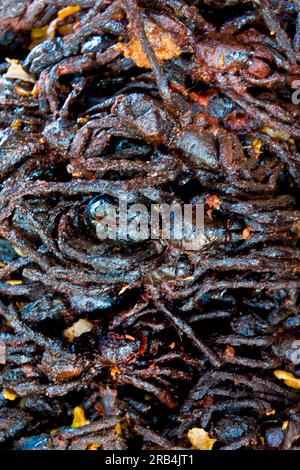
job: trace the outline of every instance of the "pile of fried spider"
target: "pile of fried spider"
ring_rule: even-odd
[[[1,449],[161,450],[180,449],[300,449],[300,248],[300,191],[300,0],[1,0],[0,7],[0,437]],[[140,240],[98,237],[104,207],[117,208],[120,197],[126,197],[129,205],[186,204],[204,206],[204,232],[201,245],[195,250],[171,237]]]

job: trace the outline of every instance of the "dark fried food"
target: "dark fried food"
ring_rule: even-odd
[[[0,366],[0,443],[5,449],[191,449],[299,449],[300,401],[299,233],[300,135],[300,5],[298,0],[193,1],[189,0],[62,0],[2,1],[0,5],[0,236],[0,353],[6,357]],[[172,240],[101,240],[97,237],[98,209],[108,204],[114,207],[126,195],[129,204],[205,204],[205,229],[202,247],[193,251]]]

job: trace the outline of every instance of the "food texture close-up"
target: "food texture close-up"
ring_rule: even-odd
[[[12,450],[297,450],[300,445],[300,0],[0,0],[0,449]],[[125,200],[127,221],[131,228],[141,227],[141,213],[162,219],[160,209],[169,209],[171,232],[176,232],[174,208],[200,209],[203,224],[198,242],[192,246],[185,237],[165,236],[162,226],[140,239],[121,225],[113,233],[102,222],[121,220],[121,202]],[[190,232],[199,235],[195,213],[188,223]]]

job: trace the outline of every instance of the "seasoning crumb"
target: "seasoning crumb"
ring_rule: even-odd
[[[12,59],[6,58],[6,61],[11,64],[7,71],[3,76],[5,78],[14,79],[18,79],[26,82],[35,83],[36,81],[34,77],[25,71],[25,70],[20,63],[20,61],[16,59]]]
[[[7,391],[8,390],[4,390],[3,393],[4,398],[10,401],[14,401],[17,397],[17,395],[15,393]]]
[[[274,373],[275,377],[280,380],[284,380],[283,381],[287,386],[295,389],[300,390],[300,379],[296,378],[292,373],[282,370],[275,370]]]
[[[118,296],[122,295],[129,287],[129,285],[125,285],[118,293]]]
[[[266,414],[266,416],[271,416],[276,414],[276,410],[275,409],[271,409],[273,410],[268,411],[264,414]]]
[[[113,379],[115,380],[117,379],[117,375],[121,374],[121,370],[119,368],[115,367],[114,367],[110,369],[110,373]]]
[[[86,450],[92,451],[96,451],[103,445],[100,443],[94,443],[89,445],[88,445]]]
[[[251,235],[251,234],[254,230],[250,227],[247,227],[243,230],[242,235],[242,239],[245,240],[249,239]]]
[[[26,253],[22,250],[16,246],[14,245],[13,244],[13,248],[17,254],[21,257],[27,257]]]
[[[126,334],[125,333],[125,338],[131,341],[135,341],[135,338],[133,336]]]
[[[73,323],[73,325],[63,331],[63,336],[69,340],[67,341],[73,342],[75,338],[79,337],[83,334],[92,330],[94,326],[91,322],[85,319],[79,319],[77,322]]]
[[[84,426],[90,424],[90,421],[86,419],[84,409],[81,407],[78,406],[74,408],[73,413],[73,421],[71,425],[71,428],[79,428]]]
[[[182,51],[176,43],[171,33],[162,29],[150,20],[146,21],[144,26],[146,35],[153,49],[157,59],[160,61],[168,60],[180,55]],[[120,42],[114,46],[115,49],[121,51],[125,57],[134,61],[139,68],[152,68],[139,39],[134,34],[129,42],[125,44]]]
[[[212,450],[212,449],[214,445],[217,440],[210,437],[208,433],[202,428],[195,428],[197,427],[190,429],[188,432],[188,439],[189,439],[191,443],[193,448],[200,450],[204,450],[207,451]]]

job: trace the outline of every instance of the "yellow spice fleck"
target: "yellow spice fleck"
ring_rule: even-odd
[[[295,389],[300,390],[300,379],[296,378],[292,373],[282,370],[276,370],[272,373],[274,373],[275,377],[279,379],[279,380],[283,380],[283,381],[287,386]]]
[[[74,415],[73,421],[71,425],[71,428],[79,428],[84,426],[90,424],[90,421],[86,419],[84,409],[81,407],[78,406],[74,408],[73,413],[73,417]]]
[[[86,450],[93,451],[99,450],[97,449],[100,448],[102,444],[100,443],[95,443],[88,445],[88,446]]]
[[[122,433],[122,427],[120,423],[117,423],[115,427],[115,433],[117,437]]]
[[[254,139],[252,142],[252,146],[254,150],[255,154],[257,157],[263,153],[262,149],[263,145],[263,141],[259,139]]]
[[[17,397],[17,395],[15,393],[4,390],[3,393],[4,398],[10,401],[14,401]]]
[[[115,367],[114,367],[110,369],[110,373],[113,379],[116,380],[117,378],[117,374],[118,376],[121,372],[119,368]]]
[[[15,129],[20,129],[22,126],[22,120],[20,119],[16,119],[11,122],[11,127]]]
[[[23,284],[23,281],[21,280],[10,280],[6,281],[6,284],[13,285],[19,285]]]
[[[64,8],[58,12],[57,16],[60,22],[61,21],[65,19],[65,18],[78,12],[81,10],[81,6],[79,5],[75,5],[73,6],[69,6]]]
[[[56,18],[48,24],[39,28],[33,28],[31,31],[31,43],[28,49],[31,49],[48,39],[54,39],[57,29],[62,36],[68,34],[72,33],[73,29],[72,25],[60,25],[58,24],[67,18],[67,17],[76,13],[81,10],[81,5],[75,5],[73,6],[68,6],[59,11]]]

